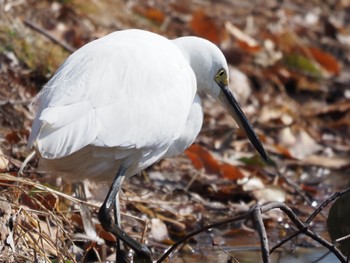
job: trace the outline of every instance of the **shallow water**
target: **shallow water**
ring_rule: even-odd
[[[311,262],[326,263],[335,263],[339,261],[334,255],[330,253],[326,255],[328,251],[323,248],[298,248],[295,252],[291,253],[284,251],[278,251],[274,252],[271,256],[271,263],[307,263]],[[230,256],[226,254],[226,253],[215,248],[208,247],[205,253],[197,254],[184,254],[180,256],[172,258],[169,262],[180,263],[192,263],[211,262],[220,263],[235,262],[234,260],[230,261]],[[262,260],[259,247],[253,248],[255,247],[250,248],[247,247],[243,248],[236,248],[231,250],[227,248],[224,250],[235,258],[238,262],[243,263],[262,262]]]

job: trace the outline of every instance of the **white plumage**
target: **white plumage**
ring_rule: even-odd
[[[149,251],[126,235],[122,234],[120,228],[112,226],[110,221],[111,201],[116,202],[116,215],[120,214],[116,198],[124,178],[134,175],[163,157],[170,157],[180,153],[192,144],[201,129],[203,118],[203,110],[196,90],[203,91],[217,99],[228,111],[245,131],[251,141],[263,158],[267,161],[267,156],[261,144],[228,88],[228,67],[223,54],[215,45],[206,40],[195,37],[186,37],[170,40],[156,34],[140,30],[126,30],[113,33],[85,45],[70,56],[59,69],[37,97],[38,110],[29,140],[29,146],[34,146],[41,159],[41,165],[45,170],[57,173],[69,180],[79,180],[86,178],[98,181],[113,181],[112,186],[100,211],[99,218],[104,227],[118,236],[138,253],[149,256]]]
[[[37,97],[39,108],[29,140],[29,145],[33,144],[42,157],[41,163],[45,169],[57,171],[69,179],[93,178],[97,180],[112,180],[118,170],[114,164],[112,172],[108,164],[116,159],[138,164],[128,174],[135,174],[158,160],[182,134],[190,132],[185,125],[196,91],[196,79],[187,61],[176,46],[170,41],[158,35],[138,30],[116,32],[87,44],[69,57]],[[188,147],[198,134],[200,127],[194,127],[198,130],[183,147]]]

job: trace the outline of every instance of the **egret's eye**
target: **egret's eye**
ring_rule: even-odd
[[[224,69],[220,69],[215,76],[215,81],[220,85],[225,85],[225,87],[228,83],[228,79],[226,71]]]

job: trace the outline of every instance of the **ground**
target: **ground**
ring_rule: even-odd
[[[188,35],[196,35],[209,39],[221,48],[230,66],[230,86],[275,165],[269,166],[261,161],[244,134],[218,104],[209,98],[204,98],[205,118],[203,128],[193,147],[177,158],[163,160],[125,183],[122,197],[123,229],[138,238],[144,234],[143,241],[151,247],[155,258],[160,257],[169,246],[194,231],[215,223],[244,215],[256,205],[268,202],[283,202],[316,234],[328,242],[349,234],[342,217],[348,218],[346,194],[336,201],[329,202],[315,218],[307,219],[318,206],[348,185],[350,166],[350,30],[348,25],[350,18],[350,1],[257,1],[160,1],[122,0],[94,1],[68,0],[64,1],[4,0],[0,2],[0,180],[0,226],[0,262],[40,261],[114,260],[114,237],[103,231],[96,218],[96,213],[108,186],[88,184],[88,202],[97,231],[107,245],[98,245],[83,236],[82,219],[78,212],[79,200],[75,199],[70,185],[50,177],[37,168],[37,158],[28,163],[23,174],[18,176],[18,171],[29,152],[26,145],[35,111],[31,101],[69,54],[86,43],[113,31],[129,28],[138,28],[152,31],[170,38]],[[231,256],[241,262],[254,260],[246,250],[260,251],[259,238],[251,219],[224,224],[193,237],[170,256],[170,262],[184,262],[190,258],[192,262],[215,261],[228,262]],[[277,262],[292,255],[301,259],[303,255],[321,256],[328,251],[316,240],[299,235],[272,253],[272,260]],[[263,215],[270,248],[295,232],[297,228],[289,218],[277,208]],[[341,251],[347,255],[349,246],[342,242]]]

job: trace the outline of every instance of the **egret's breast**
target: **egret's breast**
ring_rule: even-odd
[[[194,142],[201,129],[203,121],[203,112],[202,108],[201,101],[198,95],[196,95],[193,102],[185,125],[181,133],[180,137],[173,141],[173,142],[163,157],[165,158],[175,156],[182,153],[185,150]]]

